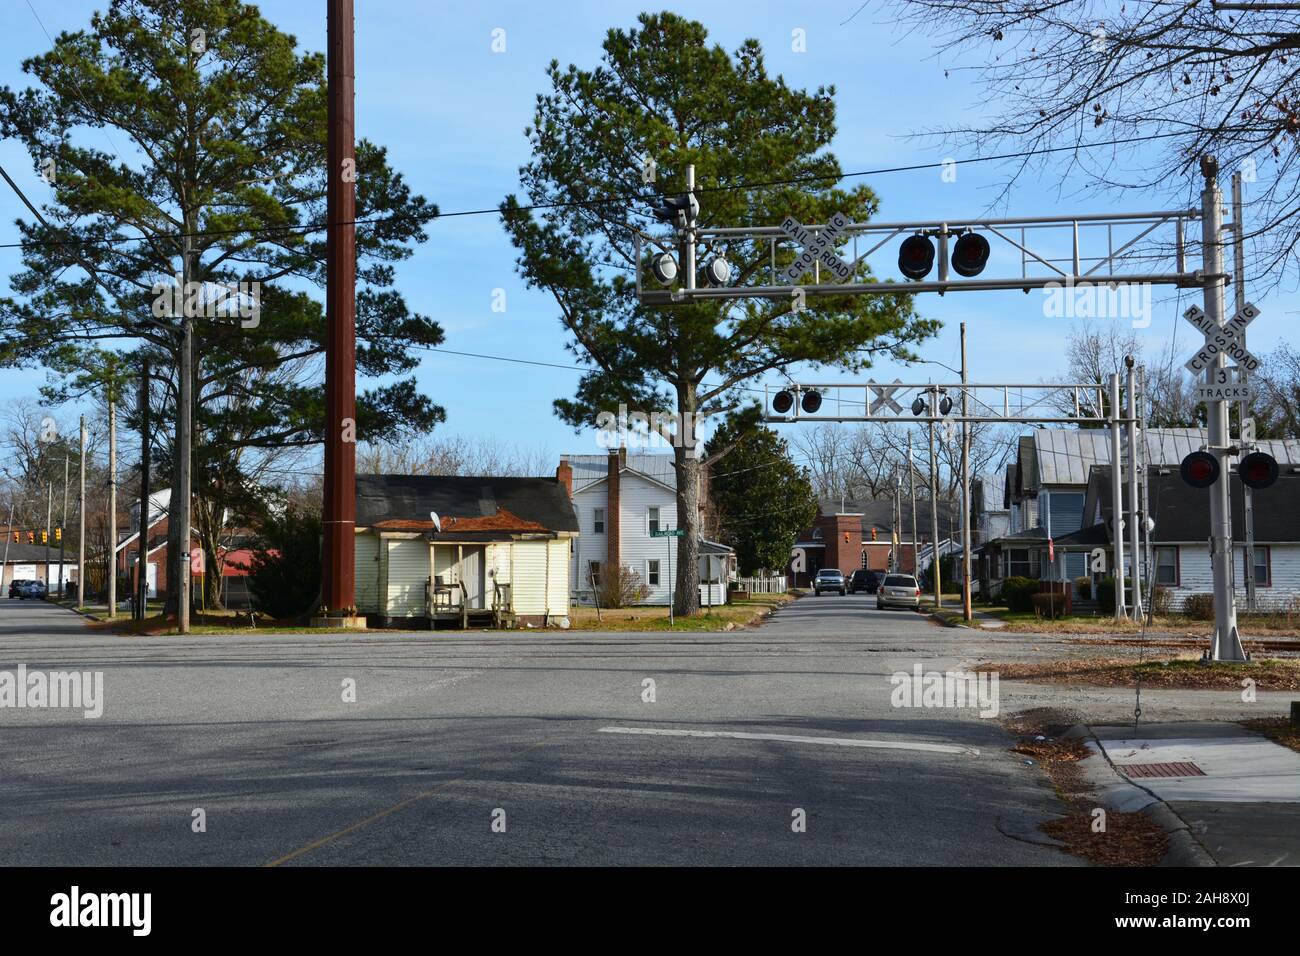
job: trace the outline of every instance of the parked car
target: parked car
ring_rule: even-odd
[[[8,593],[8,597],[12,599],[20,596],[20,593],[28,584],[33,583],[31,579],[15,579],[10,582]]]
[[[877,608],[882,611],[887,607],[905,607],[915,609],[919,609],[921,590],[915,577],[911,575],[895,574],[887,574],[880,585],[877,594]]]
[[[818,571],[813,581],[815,595],[819,595],[824,591],[834,591],[842,595],[847,594],[847,585],[841,570],[830,568],[826,568]]]
[[[26,583],[25,587],[20,591],[19,595],[20,599],[29,599],[42,600],[46,598],[47,594],[47,586],[45,582],[40,580],[33,580]]]
[[[882,575],[877,571],[866,569],[858,569],[853,572],[848,581],[848,593],[855,593],[863,592],[869,594],[877,593]]]

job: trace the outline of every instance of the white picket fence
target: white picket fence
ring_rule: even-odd
[[[786,576],[774,576],[772,577],[738,577],[734,582],[736,587],[750,593],[784,593],[788,588],[788,581]]]

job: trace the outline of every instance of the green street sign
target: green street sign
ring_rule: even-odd
[[[684,529],[677,528],[675,529],[664,529],[649,532],[651,537],[680,537],[684,536]]]

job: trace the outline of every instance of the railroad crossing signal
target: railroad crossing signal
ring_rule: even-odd
[[[792,216],[787,216],[780,225],[781,231],[803,247],[804,251],[784,273],[785,282],[792,284],[819,262],[827,268],[842,282],[848,282],[853,275],[853,267],[843,261],[834,251],[836,241],[850,224],[850,220],[841,213],[836,212],[829,220],[826,226],[816,232],[811,231]]]
[[[1193,305],[1182,314],[1184,318],[1205,335],[1205,344],[1185,363],[1185,367],[1194,374],[1203,373],[1222,354],[1226,354],[1245,372],[1255,372],[1260,366],[1259,360],[1247,350],[1240,340],[1246,328],[1260,313],[1256,307],[1248,303],[1221,327],[1215,325],[1198,306]]]

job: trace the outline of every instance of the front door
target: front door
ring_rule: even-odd
[[[468,606],[473,609],[485,609],[486,550],[484,546],[476,546],[464,545],[462,549],[459,578],[463,582]]]

